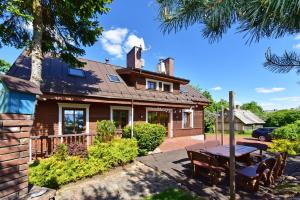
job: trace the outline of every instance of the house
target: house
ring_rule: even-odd
[[[248,110],[243,110],[237,105],[235,109],[234,110],[235,130],[238,131],[252,130],[263,127],[263,125],[266,123],[256,115],[250,111]],[[224,129],[225,131],[229,131],[229,111],[230,110],[226,109],[224,111]],[[219,113],[218,118],[218,125],[217,130],[220,131],[221,131],[222,123],[222,118],[221,113]]]
[[[127,67],[122,67],[113,65],[108,62],[103,63],[85,59],[79,59],[86,64],[83,68],[79,69],[68,65],[60,59],[46,55],[43,61],[43,72],[42,70],[43,82],[40,88],[43,94],[39,96],[35,113],[34,126],[32,130],[32,135],[56,135],[90,133],[96,133],[96,124],[97,120],[114,120],[120,131],[125,125],[140,121],[151,123],[158,123],[164,125],[167,129],[167,137],[173,137],[197,135],[204,133],[204,107],[208,105],[209,101],[200,93],[188,85],[189,80],[174,76],[174,61],[171,57],[160,61],[158,65],[158,71],[154,72],[143,69],[143,64],[141,56],[142,49],[138,47],[133,47],[131,51],[127,54]],[[31,58],[25,50],[17,59],[7,74],[7,75],[27,80],[29,80],[31,71]]]

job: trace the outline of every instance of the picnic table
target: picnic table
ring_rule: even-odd
[[[230,149],[229,145],[225,145],[221,146],[218,146],[206,148],[206,152],[207,152],[214,155],[221,156],[227,158],[231,157],[230,156]],[[235,145],[235,157],[241,157],[247,155],[248,155],[253,152],[257,150],[257,148],[253,147],[246,146],[242,145]]]

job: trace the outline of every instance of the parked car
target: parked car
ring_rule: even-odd
[[[252,137],[257,138],[259,139],[257,140],[264,141],[269,141],[271,140],[271,136],[269,135],[277,128],[275,127],[265,127],[263,128],[259,128],[253,131],[252,133]]]

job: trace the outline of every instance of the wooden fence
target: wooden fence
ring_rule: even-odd
[[[88,146],[92,144],[95,136],[97,134],[65,134],[63,135],[59,135],[39,136],[30,136],[29,145],[29,158],[30,162],[33,158],[37,159],[37,157],[47,157],[53,154],[58,144],[65,144],[67,145],[73,143],[83,144]]]

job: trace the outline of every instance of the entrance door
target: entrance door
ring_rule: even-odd
[[[166,135],[168,135],[168,130],[169,118],[169,114],[168,112],[160,111],[148,111],[148,123],[156,124],[160,124],[164,126],[166,129],[167,130]]]

